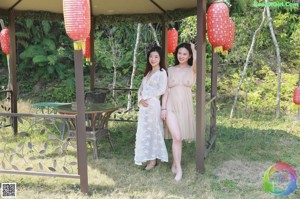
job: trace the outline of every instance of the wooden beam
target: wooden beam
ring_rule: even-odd
[[[8,15],[9,15],[7,10],[1,9],[0,10],[0,16],[3,16],[8,17]]]
[[[94,32],[95,34],[95,19],[92,15],[91,18],[91,24],[90,41],[90,91],[94,91],[95,89],[95,55],[94,51],[95,51],[94,45],[95,37]]]
[[[9,22],[8,29],[9,27],[10,45],[10,54],[8,64],[9,62],[10,76],[10,82],[9,87],[8,89],[12,90],[11,95],[11,113],[16,113],[18,112],[17,105],[17,92],[18,94],[17,87],[17,83],[16,64],[16,48],[15,29],[15,15],[14,10],[10,10],[9,15]],[[14,135],[16,135],[18,131],[18,122],[17,117],[12,117],[12,123],[13,127]]]
[[[197,44],[196,42],[197,50],[197,76],[196,87],[197,85],[196,94],[196,151],[196,170],[199,172],[204,173],[205,169],[204,167],[205,149],[205,91],[205,87],[206,65],[206,0],[197,0]]]
[[[88,183],[87,162],[87,158],[86,139],[85,118],[84,95],[84,87],[83,68],[82,51],[81,49],[79,50],[74,50],[75,73],[76,84],[76,95],[77,109],[76,126],[77,144],[78,172],[80,176],[80,184],[81,192],[84,193],[88,193]]]
[[[77,174],[67,174],[53,173],[41,172],[25,171],[10,170],[0,169],[0,173],[7,174],[23,175],[27,175],[44,176],[55,177],[72,178],[79,179],[80,176]]]

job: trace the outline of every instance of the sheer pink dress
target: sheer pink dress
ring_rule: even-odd
[[[196,79],[196,74],[193,72],[193,67],[181,68],[174,66],[176,67],[168,67],[168,87],[169,91],[167,103],[167,108],[168,112],[171,111],[175,114],[180,128],[182,139],[191,141],[191,140],[195,139],[196,132],[195,119],[192,92],[192,87],[195,83]],[[166,126],[165,135],[166,140],[172,137]]]

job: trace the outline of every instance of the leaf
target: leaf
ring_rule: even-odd
[[[28,142],[28,148],[31,149],[33,148],[31,147],[33,147],[31,142]]]
[[[36,160],[36,157],[34,156],[28,158],[33,161],[34,160]]]
[[[57,147],[54,152],[58,154],[60,153],[60,151],[61,147]]]
[[[48,169],[54,172],[56,171],[55,168],[51,167],[48,167]]]
[[[30,171],[34,168],[32,167],[28,167],[24,170],[29,171]]]
[[[13,160],[13,155],[10,155],[9,162],[11,163]]]
[[[56,135],[52,134],[50,134],[48,138],[48,139],[53,140],[57,139]]]
[[[22,142],[18,144],[18,148],[23,148],[23,147],[25,143],[26,142]]]
[[[7,138],[4,136],[2,136],[2,140],[5,142],[7,142]]]
[[[15,170],[19,170],[17,166],[13,165],[12,164],[12,168]]]
[[[4,150],[0,150],[0,153],[4,153]]]
[[[45,129],[43,128],[40,132],[41,136],[42,135],[45,133]]]
[[[16,153],[15,149],[11,148],[10,149],[11,153]]]
[[[27,132],[21,132],[20,135],[26,137],[30,137],[30,134]]]
[[[42,150],[38,152],[42,155],[45,154],[46,150]]]
[[[5,169],[6,169],[6,165],[4,161],[2,161],[2,168]]]
[[[62,146],[62,150],[64,151],[67,150],[68,142],[65,142]]]
[[[55,169],[57,165],[57,161],[55,159],[53,162],[53,166]]]
[[[41,55],[38,55],[34,56],[32,60],[34,64],[45,63],[43,62],[48,62],[47,56],[43,55],[39,54]]]
[[[69,174],[69,170],[64,166],[63,167],[63,171],[64,169],[65,173]]]
[[[45,151],[48,147],[48,143],[47,141],[44,145],[44,146]]]
[[[19,158],[23,158],[24,156],[22,154],[18,153],[16,153]]]
[[[76,163],[78,162],[70,162],[69,164],[73,166],[78,164]]]
[[[42,23],[43,30],[46,35],[48,34],[51,29],[51,26],[49,22],[45,20],[43,20]]]
[[[43,166],[39,161],[39,169],[42,170],[43,170]]]
[[[23,124],[23,121],[21,117],[19,117],[17,118],[19,123]]]

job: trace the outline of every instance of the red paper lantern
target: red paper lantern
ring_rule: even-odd
[[[298,87],[294,89],[294,91],[293,102],[298,105],[300,104],[300,88],[298,85]]]
[[[228,37],[228,28],[229,10],[225,3],[221,2],[215,2],[208,8],[207,15],[207,25],[208,39],[211,44],[213,47],[215,52],[222,52],[222,47],[224,46],[225,42]]]
[[[168,44],[167,49],[168,53],[172,53],[175,52],[176,48],[178,44],[178,33],[176,29],[174,28],[170,29],[169,29],[167,33]]]
[[[84,57],[86,58],[86,61],[90,61],[90,37],[89,35],[86,39],[85,37],[84,43],[85,41],[85,44],[82,49]]]
[[[229,18],[228,25],[228,34],[229,32],[228,38],[227,38],[223,47],[223,51],[222,54],[224,55],[228,55],[228,50],[232,48],[234,41],[235,25],[231,18]]]
[[[8,28],[5,27],[4,30],[3,28],[0,34],[1,34],[1,48],[3,52],[7,55],[11,54],[10,53],[10,43],[9,32]]]
[[[72,40],[77,41],[81,40],[82,41],[87,37],[89,36],[91,27],[90,5],[90,1],[88,0],[63,0],[63,10],[65,27],[67,35],[72,39]]]

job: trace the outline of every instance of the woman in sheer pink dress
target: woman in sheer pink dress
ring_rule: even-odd
[[[166,121],[167,127],[167,133],[166,138],[168,138],[168,131],[171,135],[172,141],[172,151],[173,157],[172,172],[176,175],[175,180],[179,182],[182,178],[181,157],[182,151],[182,140],[194,140],[196,132],[195,127],[195,118],[193,104],[192,91],[192,87],[195,83],[196,79],[196,52],[194,44],[183,43],[176,47],[175,56],[175,66],[168,68],[168,88],[163,96],[162,101],[162,105],[161,118]]]

